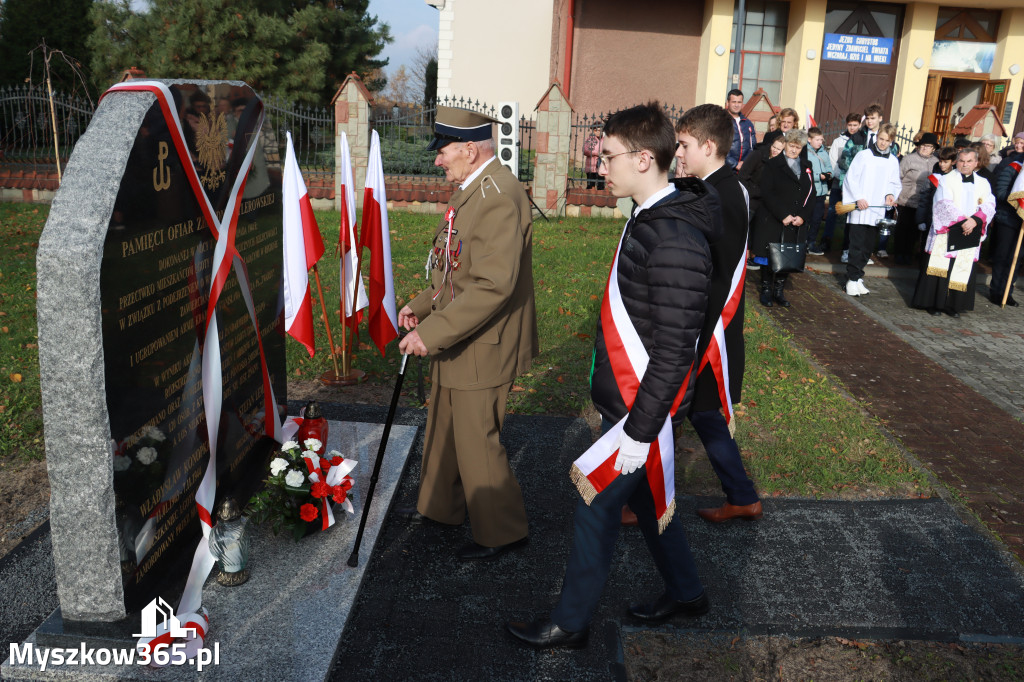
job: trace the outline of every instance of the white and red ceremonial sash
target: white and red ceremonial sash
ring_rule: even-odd
[[[730,379],[728,349],[724,334],[726,329],[733,320],[743,296],[744,279],[746,270],[745,255],[747,251],[747,241],[745,240],[743,255],[738,261],[731,278],[729,295],[714,328],[712,337],[700,360],[697,375],[703,372],[706,366],[710,365],[715,377],[724,414],[730,433],[734,433],[735,426],[732,421],[734,414],[732,397],[730,391]],[[742,325],[742,320],[737,321]]]
[[[312,308],[308,272],[317,262],[324,252],[323,242],[304,181],[295,156],[290,132],[286,132],[287,144],[282,188],[283,218],[283,293],[285,308],[285,331],[304,346],[311,357],[315,354],[315,343]]]
[[[339,280],[342,294],[339,309],[340,322],[356,332],[363,317],[362,310],[368,306],[368,301],[360,272],[358,241],[356,235],[356,207],[354,185],[349,147],[346,134],[341,131],[340,144],[341,174],[339,195],[341,207],[338,251],[340,255]]]
[[[386,345],[398,336],[398,328],[392,269],[389,226],[387,214],[385,187],[379,137],[375,129],[372,133],[364,196],[361,231],[361,245],[370,249],[369,333],[380,353],[384,355]]]
[[[196,549],[187,581],[176,611],[178,619],[194,632],[185,642],[185,653],[189,659],[203,646],[209,619],[202,605],[202,586],[216,562],[207,543],[213,524],[212,511],[216,493],[217,447],[222,406],[223,376],[216,308],[230,272],[234,270],[253,328],[259,350],[264,394],[264,422],[267,435],[281,442],[282,430],[271,383],[246,267],[235,247],[238,216],[246,181],[257,149],[259,134],[264,118],[262,107],[252,140],[236,177],[220,221],[202,186],[185,141],[182,127],[168,86],[162,82],[134,80],[115,84],[100,99],[119,91],[146,92],[154,95],[162,113],[184,172],[205,220],[215,240],[206,324],[201,344],[197,340],[196,353],[202,354],[201,369],[207,433],[210,454],[207,466],[196,493],[196,504],[203,535]],[[153,639],[141,639],[137,647],[151,651],[168,632]]]
[[[620,437],[649,362],[649,356],[626,311],[617,282],[618,261],[623,241],[620,237],[619,247],[613,261],[601,309],[601,324],[603,335],[616,383],[627,409],[627,415],[620,420],[573,463],[570,476],[588,506],[619,474],[614,468]],[[654,502],[660,534],[667,526],[675,511],[674,464],[674,439],[672,419],[684,396],[692,373],[691,365],[656,439],[651,445],[645,467]]]

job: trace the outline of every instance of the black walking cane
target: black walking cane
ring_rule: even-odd
[[[400,368],[381,439],[376,459],[370,480],[359,527],[352,552],[347,562],[350,567],[357,567],[359,550],[368,516],[370,505],[378,479],[384,456],[385,451],[400,395],[409,355],[403,354]],[[399,337],[404,338],[405,332]]]

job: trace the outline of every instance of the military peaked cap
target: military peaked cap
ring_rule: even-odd
[[[456,142],[482,141],[492,138],[491,125],[497,122],[494,118],[481,113],[461,108],[438,106],[435,124],[435,136],[428,146],[427,150],[440,150],[449,143]]]

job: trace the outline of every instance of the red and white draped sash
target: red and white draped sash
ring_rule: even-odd
[[[601,326],[610,363],[616,383],[627,409],[627,414],[575,461],[570,472],[571,479],[588,505],[620,474],[614,468],[619,442],[625,422],[632,407],[649,362],[649,356],[626,311],[617,282],[618,261],[624,239],[620,239],[620,244],[613,261],[601,309]],[[645,467],[654,502],[660,533],[667,527],[675,511],[674,464],[674,440],[672,420],[685,394],[692,372],[692,364],[656,438],[651,445]]]
[[[747,241],[731,276],[729,295],[714,328],[712,338],[699,362],[698,377],[709,364],[715,377],[724,415],[731,434],[734,432],[733,415],[733,401],[730,391],[730,373],[727,343],[724,335],[726,329],[732,322],[743,296],[744,279],[746,270],[745,255],[747,251]],[[742,325],[742,319],[736,322]]]
[[[203,534],[195,553],[184,591],[176,611],[178,619],[196,633],[186,641],[185,652],[190,659],[202,647],[209,619],[202,605],[202,587],[216,560],[208,548],[208,536],[214,524],[212,514],[216,491],[217,447],[223,396],[223,379],[216,308],[231,270],[235,272],[257,341],[260,357],[264,395],[264,423],[267,435],[281,442],[283,435],[264,351],[246,266],[235,246],[238,217],[246,180],[259,144],[258,138],[264,117],[261,109],[253,139],[235,178],[222,219],[218,220],[213,207],[203,188],[187,147],[170,89],[161,81],[135,81],[114,84],[101,98],[120,91],[148,92],[156,97],[189,185],[216,242],[212,264],[211,288],[202,347],[196,350],[202,354],[201,370],[206,423],[210,454],[209,461],[196,494],[196,503]],[[149,650],[170,639],[165,631],[152,640],[140,639],[138,647]]]

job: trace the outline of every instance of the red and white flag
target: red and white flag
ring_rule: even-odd
[[[339,275],[343,306],[340,310],[340,321],[355,332],[363,317],[362,310],[368,306],[368,302],[359,268],[359,250],[355,226],[356,218],[356,207],[354,185],[349,148],[346,134],[342,131],[340,141],[341,175],[340,199],[341,203],[341,214],[339,236],[339,250],[341,261]]]
[[[808,109],[805,105],[805,109],[807,128],[816,127],[817,124],[809,108]]]
[[[391,259],[389,223],[387,215],[385,186],[379,137],[375,129],[372,133],[364,194],[360,240],[361,246],[370,249],[369,334],[383,356],[386,344],[398,336],[398,328]]]
[[[283,181],[283,256],[284,260],[283,287],[285,306],[285,331],[304,345],[311,358],[315,352],[312,305],[307,271],[314,266],[323,254],[324,248],[318,225],[314,216],[308,193],[295,157],[291,135],[287,132],[287,148]]]
[[[1015,166],[1018,174],[1012,186],[1008,197],[1008,201],[1016,210],[1019,216],[1024,217],[1024,174],[1021,170],[1020,164],[1015,162],[1010,165]]]

